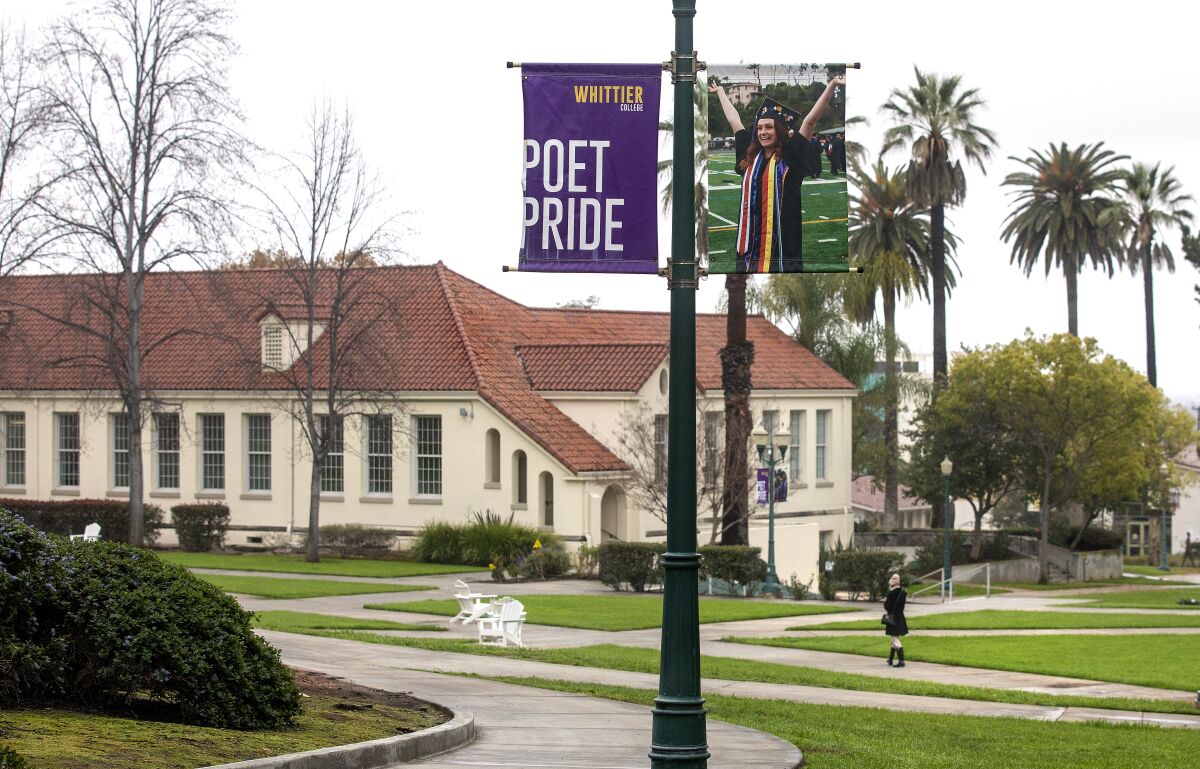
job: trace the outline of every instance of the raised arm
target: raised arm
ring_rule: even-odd
[[[811,139],[816,124],[827,108],[835,87],[844,86],[846,81],[844,75],[838,75],[828,82],[824,90],[808,114],[804,119],[798,131],[806,140]]]
[[[723,113],[733,132],[744,130],[740,116],[722,87],[714,81],[709,84],[708,88],[709,92],[716,95],[719,101]]]

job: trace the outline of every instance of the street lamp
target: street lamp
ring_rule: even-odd
[[[776,571],[775,563],[774,510],[776,496],[775,485],[775,465],[783,461],[787,451],[787,433],[779,432],[778,437],[784,440],[778,446],[775,440],[776,436],[763,429],[756,432],[753,437],[755,442],[760,463],[764,464],[768,469],[767,491],[769,516],[768,521],[768,546],[767,573],[762,592],[781,596],[782,590]]]
[[[1168,512],[1165,498],[1160,509],[1159,545],[1159,561],[1158,570],[1166,572],[1170,572],[1169,557],[1170,546],[1168,528]],[[1170,471],[1170,467],[1164,462],[1159,468],[1164,487],[1167,483]]]
[[[951,599],[953,594],[950,581],[952,576],[951,549],[951,536],[954,513],[950,498],[949,487],[949,482],[953,469],[953,462],[946,456],[940,464],[941,473],[943,477],[944,497],[944,515],[943,580],[943,590],[949,587]]]

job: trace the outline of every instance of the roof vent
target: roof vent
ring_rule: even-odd
[[[262,326],[262,364],[264,369],[278,371],[284,369],[284,328],[282,324],[267,323]]]

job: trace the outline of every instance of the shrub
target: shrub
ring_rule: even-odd
[[[731,584],[735,582],[743,584],[763,581],[766,576],[767,564],[760,556],[762,548],[738,545],[704,545],[698,549],[702,557],[700,572],[700,578],[715,577]]]
[[[396,535],[389,529],[358,524],[334,524],[319,527],[320,545],[332,549],[341,557],[364,556],[390,548]]]
[[[661,581],[659,558],[665,551],[665,545],[658,543],[636,542],[605,542],[599,546],[599,577],[604,584],[618,591],[627,583],[634,592],[644,592],[646,585],[654,581]]]
[[[878,601],[887,591],[887,584],[891,573],[899,570],[904,558],[902,554],[894,551],[872,550],[852,550],[832,553],[833,563],[832,579],[835,585],[843,587],[851,594],[852,599],[856,599],[865,591],[870,601]]]
[[[56,500],[0,499],[0,508],[20,516],[26,524],[47,533],[66,537],[71,534],[80,534],[89,523],[98,522],[101,526],[101,540],[125,542],[128,538],[128,515],[129,504],[127,500],[104,500],[92,499]],[[144,504],[143,509],[144,530],[143,545],[152,546],[158,536],[158,529],[163,519],[163,510],[156,505]]]
[[[0,513],[0,552],[4,560],[4,586],[13,583],[29,595],[23,603],[4,600],[5,611],[16,614],[17,623],[0,628],[5,649],[41,644],[40,666],[33,676],[15,677],[0,669],[0,679],[19,689],[19,695],[36,699],[65,698],[78,704],[127,707],[138,697],[174,704],[183,720],[208,726],[243,729],[280,728],[289,725],[299,712],[299,694],[289,671],[279,661],[278,654],[252,632],[249,615],[219,589],[145,551],[114,543],[56,542],[30,529],[13,516]],[[40,612],[35,625],[20,622],[23,612],[31,607]],[[12,664],[7,654],[0,656],[0,668]],[[36,577],[46,582],[27,586],[28,578]]]
[[[575,554],[575,568],[577,577],[582,578],[592,578],[596,571],[599,560],[599,548],[597,547],[584,544],[579,546]]]
[[[28,765],[23,757],[8,746],[0,746],[0,769],[28,769]]]
[[[1099,527],[1090,527],[1085,530],[1081,539],[1075,549],[1079,551],[1089,551],[1104,550],[1120,548],[1124,541],[1124,535],[1119,532]],[[1081,527],[1073,525],[1052,525],[1049,535],[1049,543],[1063,547],[1069,547],[1078,533]]]
[[[418,561],[449,564],[470,563],[464,559],[464,541],[463,528],[458,525],[442,522],[427,522],[421,529],[410,551],[411,557]],[[474,565],[486,566],[486,562]]]
[[[477,565],[494,565],[493,578],[502,582],[511,577],[515,577],[517,564],[533,550],[533,543],[539,539],[539,532],[531,527],[514,523],[512,514],[505,520],[490,510],[485,513],[473,512],[470,521],[463,529],[463,550],[460,562]]]
[[[571,566],[571,559],[564,545],[559,538],[544,532],[540,541],[542,546],[534,549],[516,564],[516,575],[521,578],[542,580],[559,578],[565,575]]]
[[[15,702],[26,696],[52,696],[60,693],[62,670],[69,642],[61,632],[66,601],[62,591],[63,574],[58,541],[23,523],[20,518],[0,511],[0,702]]]
[[[814,579],[812,577],[807,581],[803,583],[800,582],[797,574],[794,571],[789,578],[787,587],[788,591],[793,599],[799,601],[805,600],[810,594]]]
[[[220,503],[203,503],[201,504],[184,504],[176,505],[171,508],[172,519],[181,549],[190,552],[207,552],[222,546],[228,526],[230,513],[227,505]]]

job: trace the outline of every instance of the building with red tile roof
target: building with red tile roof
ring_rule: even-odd
[[[621,414],[643,407],[651,414],[665,414],[669,315],[660,313],[525,307],[439,264],[364,269],[361,275],[375,318],[368,351],[351,353],[349,389],[392,394],[405,405],[379,445],[384,423],[369,423],[370,414],[346,419],[340,481],[323,496],[323,522],[381,525],[409,534],[427,520],[463,520],[470,510],[490,509],[580,540],[639,539],[660,524],[640,508],[627,481],[634,468],[621,449]],[[283,270],[152,273],[144,285],[144,378],[159,410],[144,438],[147,496],[168,508],[173,500],[224,499],[231,507],[235,529],[231,542],[300,530],[306,518],[310,465],[289,408],[295,406],[288,368],[311,355],[317,388],[327,383],[328,340],[319,320],[311,351],[295,339],[306,308],[297,286]],[[35,498],[123,496],[129,491],[113,468],[123,432],[113,378],[103,365],[106,316],[87,297],[110,288],[106,276],[29,275],[0,280],[0,399],[10,471],[0,495]],[[752,316],[746,328],[757,349],[753,372],[755,417],[769,411],[794,447],[790,467],[797,512],[844,518],[849,507],[850,407],[855,387],[761,316]],[[702,407],[719,415],[722,405],[719,350],[724,344],[725,316],[698,315],[696,384]],[[61,464],[78,461],[79,472],[63,474]],[[387,464],[387,484],[374,476]]]

